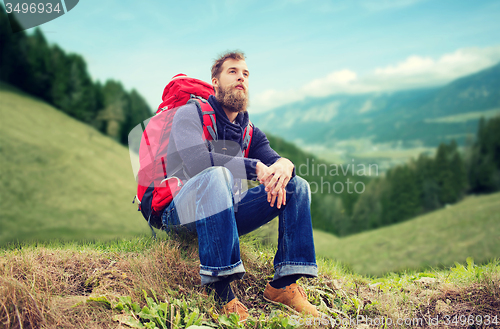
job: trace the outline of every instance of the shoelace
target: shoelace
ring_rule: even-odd
[[[307,300],[307,296],[304,289],[300,286],[297,285],[297,289],[301,295],[301,296]],[[291,285],[286,288],[287,289],[289,289],[293,295],[295,292],[295,291],[291,286]]]
[[[301,295],[306,299],[307,299],[307,296],[304,289],[303,288],[299,286],[298,289]]]

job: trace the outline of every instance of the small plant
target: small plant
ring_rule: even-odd
[[[152,292],[154,299],[148,296],[147,292],[143,290],[146,305],[142,309],[137,303],[133,303],[130,296],[120,297],[117,304],[112,307],[123,313],[114,317],[115,320],[133,328],[167,329],[170,328],[188,328],[191,326],[199,326],[204,324],[203,318],[198,308],[190,305],[184,300],[175,299],[171,302],[159,302],[154,292]]]
[[[286,313],[279,311],[273,310],[268,318],[263,312],[258,319],[248,318],[247,320],[246,327],[250,328],[261,329],[291,329],[296,327],[289,323],[289,318]],[[244,328],[242,327],[229,327],[232,328]]]
[[[484,274],[484,268],[476,266],[473,259],[469,256],[466,260],[467,266],[455,262],[455,267],[450,268],[450,276],[454,277],[460,281],[472,281],[479,282],[483,278]]]

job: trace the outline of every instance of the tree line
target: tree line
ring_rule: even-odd
[[[152,111],[141,95],[135,90],[127,92],[120,82],[109,80],[102,84],[98,81],[93,82],[88,72],[86,63],[82,56],[75,54],[67,53],[57,45],[49,45],[40,29],[36,28],[30,36],[25,31],[12,33],[6,12],[0,6],[0,80],[10,84],[28,93],[40,98],[76,119],[91,125],[103,133],[127,145],[129,131],[136,125],[152,115]]]
[[[345,225],[339,227],[343,235],[354,233],[400,222],[460,201],[465,195],[491,193],[500,191],[500,116],[486,121],[484,118],[480,120],[477,135],[473,144],[465,148],[465,152],[460,152],[455,141],[440,144],[434,157],[430,157],[423,154],[417,159],[391,169],[385,176],[370,182],[365,193],[361,194],[353,210],[352,216]]]
[[[350,170],[346,175],[327,175],[309,172],[301,176],[309,182],[313,193],[311,209],[314,227],[340,236],[344,236],[405,221],[419,215],[456,203],[469,194],[482,194],[500,191],[500,116],[487,121],[481,118],[475,141],[461,153],[455,141],[440,144],[434,157],[423,154],[407,163],[390,169],[385,174],[375,178],[353,174]],[[317,167],[325,163],[311,155],[303,152],[293,145],[273,136],[268,136],[272,146],[279,153],[291,159],[296,165],[296,170],[305,163],[314,161]],[[314,190],[319,184],[345,182],[348,178],[352,183],[362,182],[365,186],[363,193],[349,193],[346,189],[341,193]]]

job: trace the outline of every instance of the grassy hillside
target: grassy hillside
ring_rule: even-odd
[[[338,238],[330,234],[319,231],[315,232],[316,255],[332,258],[347,264],[358,273],[380,275],[386,272],[427,267],[439,267],[452,265],[456,262],[464,263],[467,257],[472,257],[476,263],[486,263],[492,259],[500,257],[500,193],[488,195],[469,197],[459,203],[400,224],[387,227],[342,238]]]
[[[71,118],[50,106],[5,84],[0,84],[0,114],[2,126],[0,130],[0,198],[2,206],[0,210],[0,245],[18,240],[75,239],[110,239],[120,237],[130,237],[149,232],[149,228],[136,209],[131,203],[136,188],[126,148],[88,126]]]

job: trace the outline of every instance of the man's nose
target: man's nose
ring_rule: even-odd
[[[244,73],[239,73],[238,77],[238,81],[243,82],[245,78],[246,77],[242,74]]]

